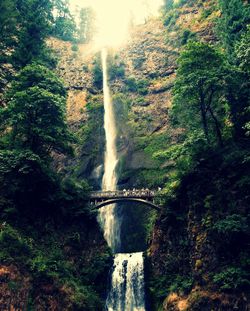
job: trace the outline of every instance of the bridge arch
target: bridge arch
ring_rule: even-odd
[[[108,199],[101,202],[99,202],[95,205],[95,209],[99,209],[107,205],[113,204],[121,202],[129,202],[140,203],[148,206],[158,211],[160,211],[160,207],[154,204],[153,202],[138,198],[114,198],[112,199]]]

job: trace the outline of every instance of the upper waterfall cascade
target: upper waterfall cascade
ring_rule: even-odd
[[[116,166],[118,162],[116,147],[116,130],[114,113],[108,84],[107,63],[107,50],[103,48],[102,53],[103,83],[104,105],[104,126],[106,142],[106,146],[104,162],[104,173],[102,181],[102,190],[107,191],[116,190],[117,179],[116,172]],[[119,249],[120,245],[120,227],[119,220],[115,214],[115,204],[112,204],[101,210],[99,216],[104,232],[104,236],[108,244],[114,252]]]

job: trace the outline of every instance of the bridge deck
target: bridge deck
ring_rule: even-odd
[[[90,195],[90,199],[93,200],[102,200],[111,199],[132,198],[151,199],[152,199],[156,196],[156,192],[151,190],[119,190],[115,191],[101,191],[91,192]]]

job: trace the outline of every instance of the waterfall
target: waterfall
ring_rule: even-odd
[[[108,84],[107,61],[107,50],[103,48],[102,53],[103,83],[104,103],[104,126],[106,142],[106,146],[104,162],[104,173],[102,181],[102,190],[107,191],[112,190],[116,190],[117,180],[116,171],[115,171],[118,160],[117,158],[116,143],[116,130],[114,113]],[[115,253],[120,247],[120,225],[118,217],[116,217],[116,205],[112,204],[102,208],[99,213],[99,217],[102,227],[104,231],[104,236],[108,244]]]
[[[105,239],[115,255],[111,284],[111,288],[106,303],[107,311],[145,311],[144,300],[144,272],[143,253],[120,254],[119,251],[121,243],[120,236],[120,220],[117,214],[117,209],[115,204],[101,208],[99,214],[99,220],[103,229]],[[117,182],[116,167],[118,162],[116,146],[116,131],[115,116],[108,83],[107,58],[107,50],[103,48],[102,53],[103,83],[104,103],[104,126],[106,142],[106,146],[104,162],[104,173],[102,181],[102,191],[116,190]]]
[[[143,254],[141,251],[140,253],[124,254],[116,254],[114,262],[114,269],[112,274],[111,289],[109,295],[107,299],[107,311],[145,311],[144,294],[144,275],[143,258]]]

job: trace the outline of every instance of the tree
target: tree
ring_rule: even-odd
[[[16,8],[16,2],[11,0],[2,0],[0,3],[0,34],[1,32],[0,49],[1,52],[0,57],[0,64],[3,63],[7,62],[9,58],[9,55],[8,50],[9,50],[15,47],[16,43],[17,28],[17,24],[18,12]]]
[[[247,3],[242,0],[219,0],[219,7],[221,11],[221,16],[218,20],[217,25],[217,31],[222,43],[231,59],[233,62],[234,52],[234,48],[235,42],[239,39],[241,35],[246,29],[247,24],[250,22],[250,7]]]
[[[223,146],[222,131],[222,127],[223,115],[226,111],[224,94],[225,84],[224,76],[226,71],[225,62],[222,54],[212,47],[204,43],[196,42],[189,42],[186,49],[182,52],[178,61],[179,67],[177,71],[177,76],[174,88],[174,99],[173,112],[184,127],[189,127],[190,131],[202,128],[208,143],[212,143],[215,136],[220,146]]]
[[[7,96],[7,106],[0,111],[0,117],[3,123],[2,133],[4,137],[8,136],[9,144],[15,148],[25,148],[42,157],[48,157],[52,150],[59,152],[71,151],[70,144],[72,141],[72,136],[68,131],[65,118],[66,108],[66,93],[61,80],[56,77],[54,73],[40,65],[32,64],[27,66],[19,73],[15,82],[13,82]]]
[[[235,119],[237,120],[236,135],[241,136],[250,135],[250,99],[250,49],[249,45],[250,39],[250,27],[248,27],[246,32],[242,34],[240,41],[237,42],[235,49],[237,68],[232,79],[237,86],[233,89],[234,93],[230,95],[235,101],[232,102],[234,103]],[[238,69],[238,73],[236,76],[237,71]]]
[[[103,88],[102,87],[103,79],[103,75],[101,62],[101,58],[100,53],[98,54],[96,54],[93,63],[93,81],[95,86],[99,89]]]
[[[90,8],[82,8],[80,11],[79,20],[80,20],[79,24],[79,28],[78,33],[79,41],[85,43],[89,43],[91,40],[93,36],[94,30],[94,13],[92,9]]]
[[[70,12],[69,7],[69,1],[67,0],[56,0],[54,4],[54,19],[51,34],[52,32],[52,35],[66,41],[72,41],[76,40],[76,24],[74,19]]]
[[[18,30],[17,41],[18,43],[11,56],[12,64],[18,69],[22,68],[33,61],[37,61],[44,62],[48,61],[48,55],[46,47],[45,40],[49,33],[52,21],[52,12],[53,6],[51,0],[22,0],[17,2],[17,9],[19,13],[18,24]]]
[[[164,9],[167,11],[173,8],[174,0],[164,0]]]
[[[246,74],[250,75],[250,48],[249,44],[250,40],[250,25],[249,25],[246,32],[242,34],[242,36],[239,42],[237,42],[236,47],[236,56],[239,63],[239,66],[243,72],[248,73]]]

